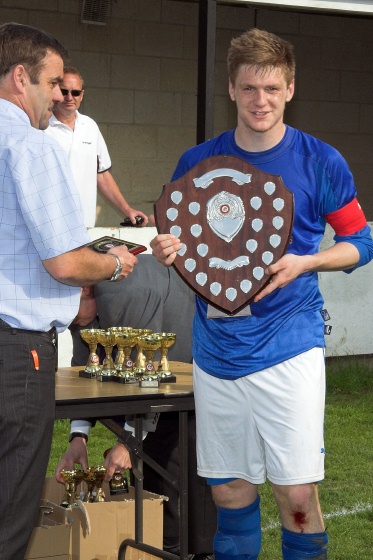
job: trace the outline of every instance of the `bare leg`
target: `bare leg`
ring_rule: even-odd
[[[258,494],[258,487],[242,479],[236,479],[225,484],[213,485],[211,486],[212,494],[216,505],[228,509],[237,509],[245,507],[253,503],[256,499]]]
[[[327,552],[328,536],[325,530],[318,497],[318,487],[316,483],[290,486],[284,486],[272,485],[273,490],[278,506],[283,525],[282,530],[282,554],[284,560],[300,560],[304,559],[327,560]]]
[[[311,484],[306,484],[290,486],[281,486],[272,484],[273,491],[278,507],[284,529],[298,533],[319,533],[325,531],[321,510],[318,497],[318,486],[316,482]]]

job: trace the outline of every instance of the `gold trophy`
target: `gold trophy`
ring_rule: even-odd
[[[124,475],[119,471],[115,471],[109,483],[110,490],[110,494],[113,495],[127,493],[129,492],[128,483],[128,482]]]
[[[158,373],[155,368],[153,361],[153,357],[156,350],[160,348],[162,340],[162,337],[156,334],[149,334],[149,335],[138,336],[138,345],[141,350],[144,354],[145,358],[145,371],[141,376],[139,382],[140,387],[159,387],[160,377]]]
[[[102,486],[106,473],[106,468],[102,466],[94,466],[96,467],[91,467],[94,473],[94,477],[96,489],[96,495],[93,501],[96,502],[105,502],[106,500]]]
[[[83,475],[83,479],[87,485],[87,490],[84,496],[82,501],[90,503],[106,501],[102,487],[103,481],[106,473],[106,469],[101,466],[96,466],[94,467],[88,467],[86,471],[84,471]]]
[[[87,502],[89,503],[93,502],[95,497],[94,494],[95,484],[96,486],[94,467],[88,467],[86,471],[84,471],[83,475],[83,479],[85,482],[87,486],[87,490],[82,500],[83,502]]]
[[[83,471],[79,469],[73,470],[68,470],[62,469],[61,474],[65,484],[65,494],[63,499],[60,505],[65,508],[69,508],[77,506],[77,487],[83,478]]]
[[[128,480],[122,472],[117,470],[113,474],[111,480],[109,481],[110,493],[112,495],[116,494],[129,493]],[[105,450],[103,455],[105,459],[110,452],[112,448],[108,448],[110,449]]]
[[[116,372],[112,380],[122,383],[130,382],[133,377],[133,362],[131,358],[131,351],[136,343],[136,333],[128,327],[128,331],[116,330],[108,329],[114,333],[117,347],[117,352],[114,364]]]
[[[116,370],[114,366],[112,355],[113,349],[115,345],[115,333],[110,331],[100,330],[97,337],[99,343],[104,347],[105,351],[105,358],[103,366],[101,372],[97,375],[97,379],[102,382],[112,380],[112,376],[116,374]]]
[[[168,349],[175,343],[176,337],[176,333],[157,333],[161,338],[161,348],[160,346],[161,355],[160,360],[158,366],[158,373],[160,376],[160,383],[165,382],[169,383],[172,382],[176,382],[176,376],[171,372],[169,363],[168,358]]]
[[[86,365],[84,370],[79,371],[79,376],[83,377],[88,378],[96,377],[101,371],[101,367],[99,362],[99,358],[97,354],[98,334],[101,330],[99,329],[83,329],[79,332],[82,338],[89,346],[90,354]]]
[[[138,338],[141,336],[150,335],[153,331],[149,329],[133,329],[136,334],[136,340],[137,354],[135,362],[133,366],[134,376],[137,381],[145,372],[145,362],[146,362],[144,353],[138,342]]]

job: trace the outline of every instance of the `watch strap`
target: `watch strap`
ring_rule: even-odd
[[[88,440],[88,435],[83,432],[72,432],[69,437],[69,444],[74,438],[79,437],[84,439],[87,444]]]

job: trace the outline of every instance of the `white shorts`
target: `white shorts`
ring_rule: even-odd
[[[323,348],[314,348],[280,364],[235,380],[222,379],[211,376],[194,364],[194,388],[197,424],[197,454],[198,474],[203,477],[214,478],[238,478],[246,480],[253,484],[263,484],[267,477],[273,483],[279,485],[291,485],[315,482],[324,479],[324,454],[325,364]]]

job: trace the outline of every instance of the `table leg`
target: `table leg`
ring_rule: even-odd
[[[188,411],[179,411],[179,486],[180,508],[179,528],[180,540],[180,556],[181,560],[188,560]]]
[[[136,471],[135,478],[135,539],[127,539],[122,542],[119,549],[118,560],[125,560],[126,550],[128,546],[145,552],[166,560],[188,560],[188,411],[179,411],[179,486],[180,508],[179,528],[180,540],[180,556],[164,551],[143,543],[143,462],[146,462],[173,485],[177,484],[165,469],[164,469],[142,451],[142,415],[135,415],[135,438],[125,432],[121,426],[111,419],[100,419],[100,422],[121,439],[131,453],[131,460]]]

